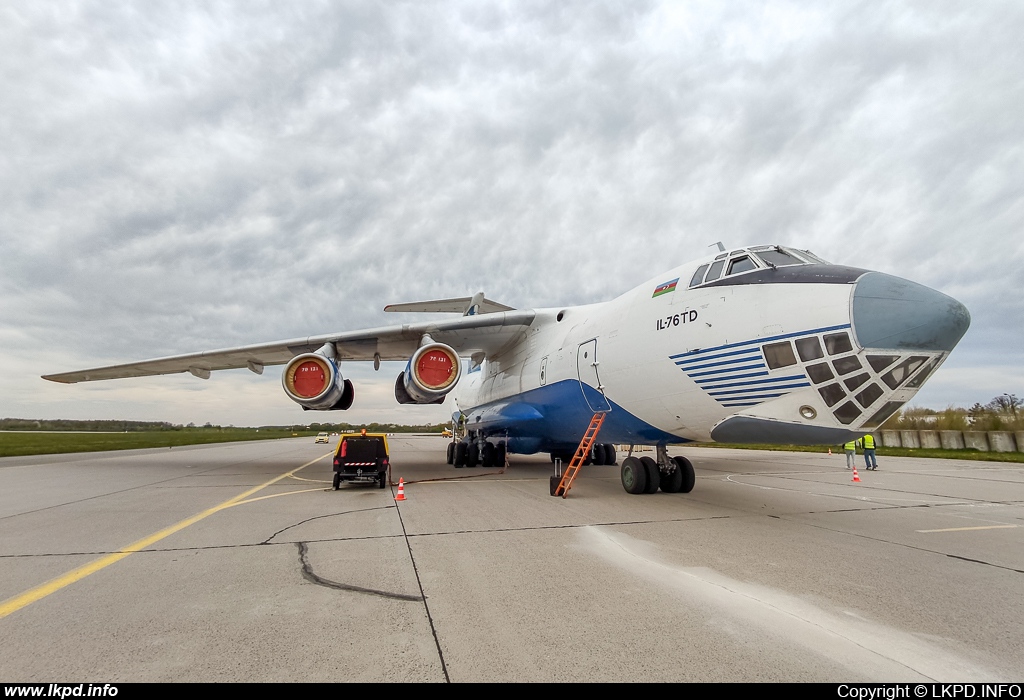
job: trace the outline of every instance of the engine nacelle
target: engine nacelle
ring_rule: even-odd
[[[409,361],[405,370],[396,380],[395,393],[399,403],[408,404],[412,403],[421,404],[443,403],[445,397],[455,386],[461,376],[462,365],[458,355],[454,349],[442,343],[429,343],[417,349]]]
[[[354,397],[354,388],[350,380],[344,379],[334,361],[322,355],[314,353],[306,353],[294,357],[285,367],[282,377],[283,388],[287,396],[307,410],[345,410],[351,407]]]

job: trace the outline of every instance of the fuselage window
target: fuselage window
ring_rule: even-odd
[[[763,346],[763,351],[768,365],[770,369],[776,369],[796,364],[796,358],[793,351],[791,343],[787,342],[776,343]]]
[[[849,425],[860,415],[861,411],[852,401],[848,401],[833,412],[833,413],[838,420],[845,425]]]
[[[756,269],[756,265],[749,257],[744,255],[744,256],[732,259],[730,262],[727,275],[731,275],[744,272],[751,270]]]
[[[797,349],[801,359],[806,362],[823,357],[823,354],[820,343],[816,337],[809,337],[796,340]]]
[[[852,345],[848,336],[845,332],[824,336],[825,346],[829,355],[835,355],[852,350]]]
[[[709,266],[708,264],[704,264],[699,267],[694,274],[689,284],[689,287],[693,287],[700,284],[703,280],[704,274]]]
[[[833,383],[818,389],[819,392],[826,404],[830,408],[843,399],[844,399],[846,395],[841,386],[837,383]]]
[[[845,375],[862,368],[862,365],[856,356],[848,356],[850,357],[839,358],[833,361],[833,365],[839,375]]]
[[[861,428],[873,428],[881,424],[900,408],[906,402],[896,401],[890,401],[885,404],[870,418],[864,424]]]
[[[725,262],[724,260],[719,260],[712,264],[705,280],[705,282],[710,282],[718,279],[721,275]]]
[[[856,399],[864,408],[868,407],[884,394],[883,390],[876,384],[872,383],[863,391],[856,395]]]
[[[895,367],[895,368],[883,376],[882,379],[891,389],[895,389],[901,384],[926,361],[927,357],[911,357]]]
[[[806,367],[808,375],[815,384],[819,384],[825,381],[829,381],[835,377],[828,365],[824,363],[812,365]]]

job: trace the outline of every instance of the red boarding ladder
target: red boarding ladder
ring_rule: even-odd
[[[563,474],[560,481],[553,494],[565,498],[584,461],[589,454],[605,419],[606,412],[599,412],[594,414],[588,427],[584,434],[579,446]]]

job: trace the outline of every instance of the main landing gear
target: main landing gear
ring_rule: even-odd
[[[665,493],[688,493],[693,489],[695,482],[695,474],[692,464],[684,457],[669,457],[664,445],[657,446],[658,461],[646,456],[640,458],[629,456],[623,459],[620,472],[622,486],[629,494],[655,493],[659,488]]]
[[[467,442],[450,443],[447,452],[447,463],[459,468],[480,466],[485,468],[504,467],[506,460],[507,447],[505,442],[497,444],[485,441],[471,441]]]

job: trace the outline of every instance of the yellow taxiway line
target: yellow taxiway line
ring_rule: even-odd
[[[1015,528],[1019,526],[1013,524],[1006,524],[1002,525],[980,526],[938,529],[920,530],[915,531],[921,533],[934,533],[951,532],[972,531],[981,530],[1004,529]]]
[[[35,602],[160,541],[224,509],[261,499],[244,500],[250,496],[333,454],[330,452],[206,510],[150,535],[116,552],[104,556],[58,577],[46,583],[39,585],[9,599],[0,604],[0,619],[5,617]]]

